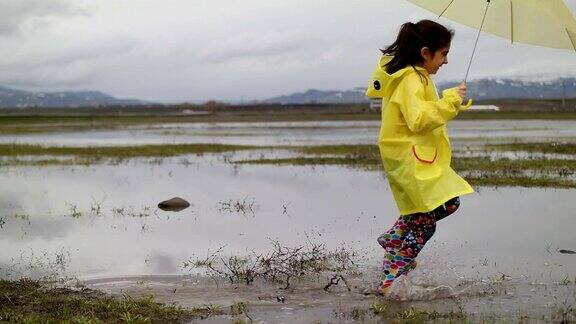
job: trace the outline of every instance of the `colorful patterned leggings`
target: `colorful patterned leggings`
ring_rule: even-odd
[[[382,281],[378,289],[382,292],[386,291],[399,276],[404,275],[416,267],[416,263],[415,259],[426,243],[434,234],[436,227],[436,222],[455,212],[458,208],[460,204],[459,196],[449,200],[444,204],[432,211],[425,213],[418,213],[401,216],[398,219],[390,229],[378,238],[378,242],[386,251],[383,263],[383,270]]]

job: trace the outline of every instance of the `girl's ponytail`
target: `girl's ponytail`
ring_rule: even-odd
[[[454,34],[454,31],[448,29],[442,25],[430,20],[422,20],[415,24],[411,22],[404,23],[401,27],[395,42],[386,48],[380,51],[385,55],[390,55],[394,57],[386,65],[386,72],[391,74],[407,66],[413,66],[422,62],[421,49],[427,46],[432,53],[441,48],[449,45]]]

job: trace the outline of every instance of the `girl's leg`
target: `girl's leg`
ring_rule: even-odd
[[[456,211],[460,204],[459,196],[449,200],[443,205],[428,213],[419,213],[411,215],[401,216],[389,230],[378,238],[379,244],[387,251],[383,263],[383,272],[382,281],[378,290],[383,293],[390,287],[395,279],[400,276],[408,273],[416,267],[416,263],[415,258],[435,232],[436,226],[436,222],[450,215]]]
[[[402,243],[404,237],[404,233],[407,228],[407,226],[403,218],[399,217],[389,230],[380,236],[377,241],[386,251],[390,251],[390,250],[394,251],[399,249]]]
[[[405,274],[414,269],[416,264],[414,259],[433,235],[436,229],[436,224],[439,220],[443,219],[452,214],[459,208],[460,204],[459,196],[451,199],[431,212],[405,216],[407,219],[406,223],[408,229],[405,235],[404,244],[399,252],[405,256],[405,260],[411,258],[413,260],[409,263],[414,265],[414,267],[407,267],[403,269],[401,274]]]
[[[404,218],[401,215],[389,230],[383,234],[378,238],[378,242],[386,251],[388,255],[396,255],[399,250],[402,246],[407,228],[407,225]],[[414,261],[408,266],[411,268],[415,268],[416,264],[416,261]],[[388,264],[386,257],[384,261],[385,267],[389,265]]]
[[[382,281],[378,289],[381,293],[385,293],[397,277],[407,273],[416,267],[416,263],[415,258],[425,244],[432,236],[435,230],[435,219],[432,213],[419,213],[400,217],[391,229],[379,238],[379,242],[386,249],[386,253],[383,263],[383,274]]]
[[[391,285],[394,279],[399,276],[398,270],[406,265],[396,258],[405,238],[405,234],[408,227],[404,219],[401,215],[388,231],[387,231],[378,238],[378,242],[386,251],[382,266],[383,275],[382,276],[382,282],[380,285],[379,290],[385,286],[387,288]]]
[[[452,214],[459,208],[460,204],[460,202],[459,197],[456,197],[449,200],[443,205],[440,206],[433,211],[435,215],[436,221],[438,221]]]
[[[405,217],[400,216],[389,230],[380,236],[377,241],[385,250],[398,250],[400,247],[404,238],[404,235],[407,228],[407,224],[405,220]],[[460,204],[459,196],[449,200],[444,204],[440,206],[433,211],[432,212],[436,221],[438,221],[450,215],[455,212],[458,208]]]

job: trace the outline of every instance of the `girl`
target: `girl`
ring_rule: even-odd
[[[446,123],[471,105],[471,100],[465,106],[461,103],[466,95],[466,86],[462,82],[458,87],[444,90],[441,100],[430,76],[436,73],[442,65],[447,64],[447,57],[454,32],[435,22],[428,20],[422,20],[415,24],[410,22],[403,24],[395,42],[384,50],[367,91],[367,97],[382,98],[382,121],[379,137],[379,147],[382,160],[400,215],[392,227],[378,238],[378,242],[385,250],[382,280],[377,290],[379,294],[386,294],[396,278],[407,273],[416,267],[415,258],[435,232],[436,222],[455,212],[460,203],[459,196],[473,192],[472,187],[451,169],[451,148],[447,134]]]

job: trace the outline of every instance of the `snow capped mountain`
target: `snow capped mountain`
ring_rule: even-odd
[[[295,104],[312,103],[349,103],[368,102],[364,95],[364,89],[357,88],[352,90],[339,91],[335,90],[318,90],[312,89],[305,92],[299,92],[288,95],[270,98],[261,103]]]
[[[490,78],[469,81],[467,84],[469,97],[478,100],[501,99],[511,98],[518,99],[547,99],[576,98],[576,77],[558,78],[553,79],[549,78],[536,79],[528,78],[524,79]],[[356,89],[343,91],[327,90],[312,90],[266,99],[263,103],[297,104],[316,103],[357,103],[368,102],[364,95],[364,88],[354,88]],[[456,86],[461,82],[451,81],[448,82],[439,82],[437,86],[440,92],[444,89]]]
[[[125,99],[118,99],[109,95],[96,91],[53,92],[30,92],[21,90],[17,90],[4,87],[0,87],[0,108],[7,108],[43,107],[72,107],[91,106],[116,105],[142,105],[147,103],[139,100]]]
[[[479,100],[512,98],[517,99],[549,99],[572,98],[576,98],[576,78],[536,79],[518,79],[496,78],[488,78],[486,79],[474,80],[467,83],[469,97]],[[459,82],[444,82],[438,84],[438,89],[440,90],[458,85]]]

